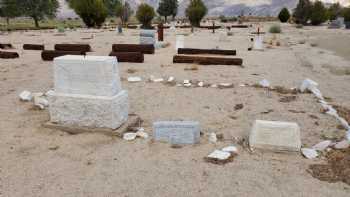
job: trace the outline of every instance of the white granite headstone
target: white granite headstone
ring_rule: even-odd
[[[184,45],[185,39],[184,35],[177,35],[176,38],[176,51],[180,48],[184,48],[185,46]]]
[[[263,43],[263,36],[261,35],[257,35],[256,37],[255,35],[253,49],[256,50],[264,50]]]
[[[48,95],[50,110],[50,118],[51,122],[69,126],[95,127],[110,128],[115,129],[121,126],[128,118],[128,95],[126,91],[122,90],[119,76],[118,63],[115,57],[101,56],[79,56],[69,55],[60,57],[54,59],[54,91]]]

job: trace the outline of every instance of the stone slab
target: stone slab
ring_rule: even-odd
[[[256,121],[251,131],[249,138],[249,143],[251,148],[254,148],[270,150],[278,152],[289,151],[300,151],[301,146],[300,133],[300,129],[297,123],[284,122],[270,121],[256,120]]]
[[[154,30],[144,30],[144,29],[140,31],[140,37],[150,37],[155,38],[155,35],[156,31]]]
[[[117,129],[105,128],[84,127],[82,127],[71,125],[63,125],[55,123],[49,122],[44,123],[42,126],[45,128],[60,130],[68,133],[74,135],[84,133],[99,133],[110,136],[116,136],[122,138],[125,132],[126,133],[130,131],[130,130],[134,130],[140,126],[142,122],[142,120],[139,116],[131,114],[129,114],[129,117],[127,121],[118,128]]]
[[[156,41],[154,37],[140,37],[140,44],[150,44],[154,45]]]
[[[153,124],[154,136],[155,140],[159,141],[168,142],[172,144],[192,144],[199,143],[200,137],[200,126],[199,122],[189,121],[158,121],[160,122],[156,122]]]
[[[128,118],[128,110],[129,106],[128,101],[128,93],[124,90],[115,95],[110,97],[102,96],[81,95],[75,94],[65,94],[53,92],[48,95],[50,116],[50,121],[57,124],[74,126],[85,127],[104,128],[108,128],[115,129],[121,126]]]
[[[121,84],[119,76],[118,63],[116,57],[102,56],[86,56],[69,55],[60,57],[54,59],[54,88],[56,93],[71,94],[93,95],[96,96],[113,96],[117,94],[121,89]]]

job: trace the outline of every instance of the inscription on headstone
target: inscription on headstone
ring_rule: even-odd
[[[153,125],[154,133],[155,140],[160,141],[168,142],[174,144],[194,144],[199,142],[200,136],[200,126],[199,122],[189,121],[163,121],[159,122],[155,122]]]

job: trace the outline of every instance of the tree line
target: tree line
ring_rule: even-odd
[[[350,21],[350,8],[344,8],[338,3],[331,4],[328,8],[320,1],[311,2],[310,0],[299,0],[296,8],[294,9],[292,15],[287,8],[283,8],[280,12],[278,16],[281,22],[286,22],[292,19],[295,23],[305,25],[309,24],[314,25],[319,25],[329,20],[334,20],[340,17],[344,17],[345,21]]]
[[[134,12],[129,4],[126,0],[65,0],[68,4],[82,20],[87,27],[101,27],[107,17],[120,17],[122,24],[125,24],[134,13]],[[8,25],[9,25],[12,18],[25,16],[26,17],[31,17],[34,21],[36,27],[40,27],[38,22],[46,18],[51,18],[55,17],[59,6],[58,0],[0,0],[0,17],[5,17]],[[141,24],[143,28],[150,28],[152,21],[156,15],[156,11],[167,23],[169,17],[175,18],[178,12],[178,0],[160,0],[158,8],[155,12],[153,7],[145,3],[139,5],[136,12],[136,17]],[[193,26],[199,26],[200,22],[207,13],[207,8],[201,0],[190,0],[189,6],[187,8],[185,13],[190,22]]]

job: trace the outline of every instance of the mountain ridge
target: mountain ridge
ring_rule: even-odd
[[[236,16],[241,14],[242,12],[246,15],[269,16],[277,16],[281,9],[285,7],[291,10],[295,8],[299,0],[202,0],[208,8],[208,16],[218,16],[222,15],[229,16]],[[58,18],[77,17],[73,10],[69,9],[69,8],[65,0],[59,0],[61,6],[58,14]],[[141,2],[147,3],[155,8],[159,7],[158,6],[159,0],[127,0],[131,6],[134,10]],[[179,7],[178,16],[182,17],[186,14],[184,14],[185,10],[189,3],[189,0],[179,0]],[[350,3],[346,0],[322,0],[323,2],[328,3],[340,2],[343,5],[349,5]]]

